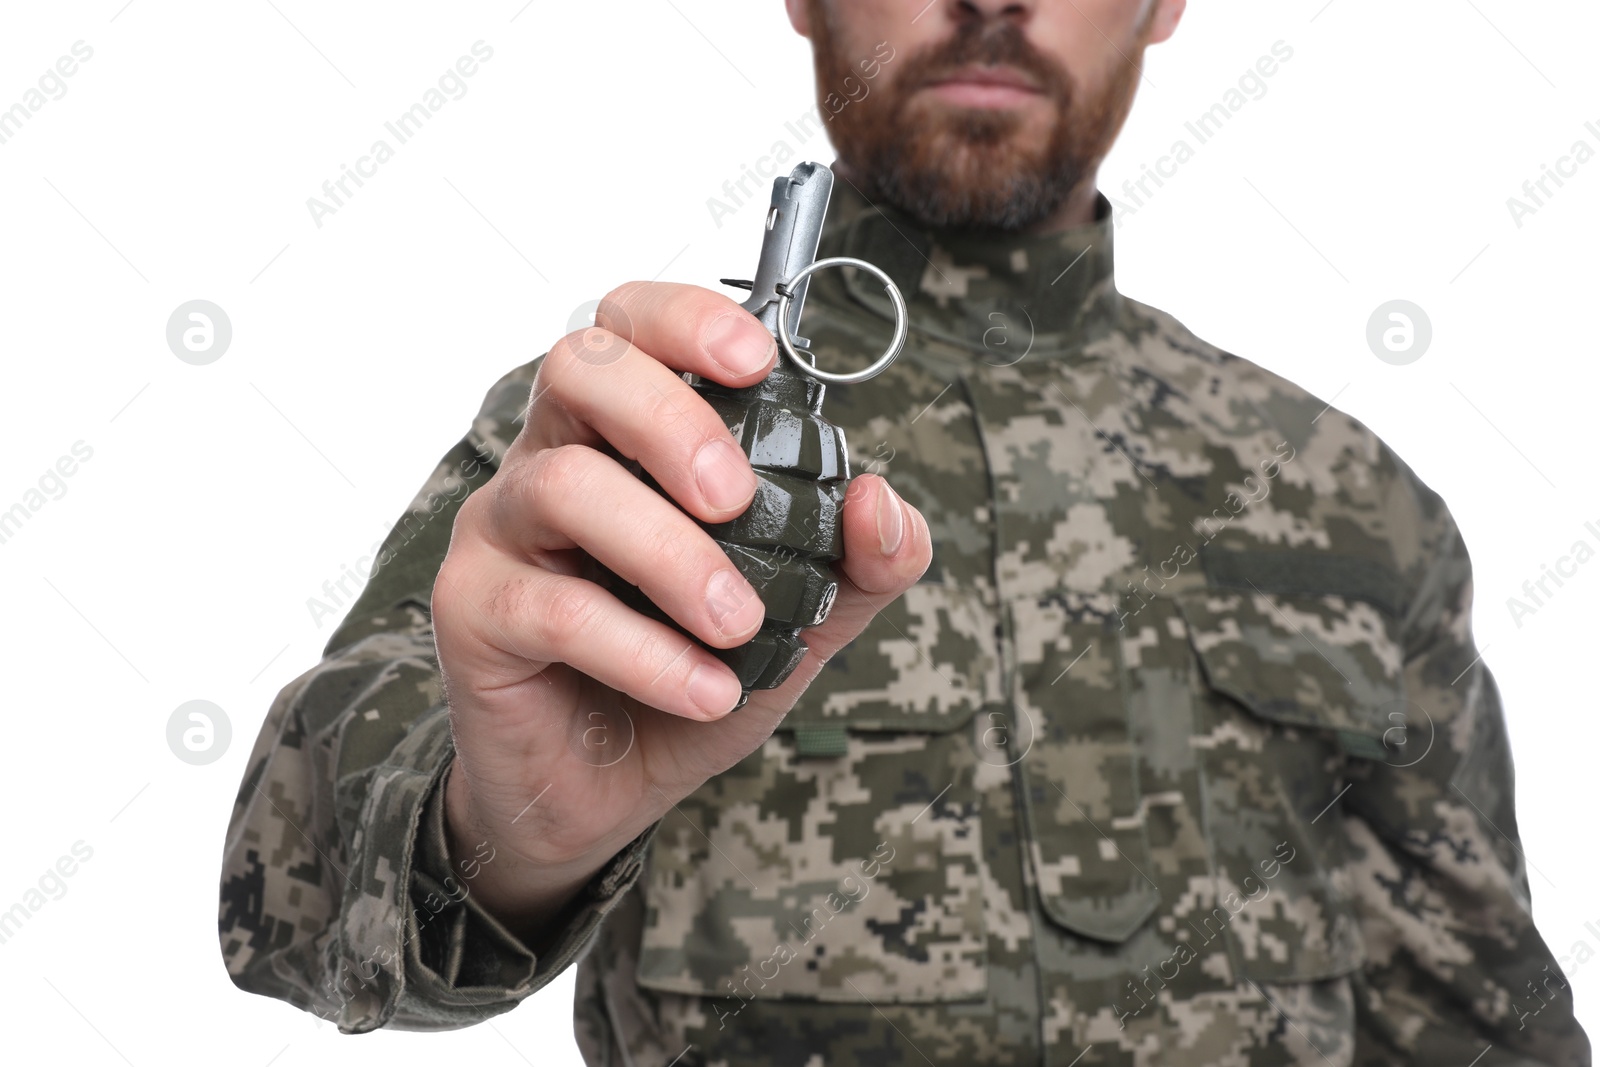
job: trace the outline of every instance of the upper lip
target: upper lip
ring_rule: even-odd
[[[1014,68],[1000,67],[968,66],[934,78],[930,84],[962,83],[1008,87],[1031,91],[1039,91],[1039,86],[1035,81]]]

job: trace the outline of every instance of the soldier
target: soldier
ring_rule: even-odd
[[[619,573],[710,647],[739,646],[762,622],[762,603],[700,527],[746,509],[758,482],[727,428],[678,372],[744,387],[774,365],[773,337],[727,296],[685,285],[626,283],[599,304],[595,328],[568,336],[494,386],[467,436],[444,457],[388,540],[371,580],[316,666],[281,691],[258,738],[227,836],[220,918],[222,950],[236,984],[334,1019],[344,1032],[465,1027],[510,1009],[578,962],[577,1039],[589,1064],[1588,1064],[1563,975],[1533,925],[1500,698],[1471,640],[1469,559],[1446,507],[1370,430],[1287,381],[1212,346],[1114,287],[1111,211],[1095,173],[1128,112],[1146,47],[1173,34],[1184,0],[787,0],[791,22],[814,43],[818,93],[840,159],[820,255],[854,255],[887,269],[911,305],[908,352],[878,381],[828,390],[828,416],[845,429],[858,469],[844,508],[840,598],[793,677],[732,714],[739,683],[708,650],[625,606],[596,579],[595,561]],[[820,365],[841,366],[882,344],[891,315],[882,290],[863,276],[824,271],[812,280],[805,325]],[[629,473],[635,458],[682,510]]]

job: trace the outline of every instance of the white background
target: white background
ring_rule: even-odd
[[[223,974],[215,934],[218,862],[230,805],[261,717],[278,688],[316,662],[333,622],[313,620],[305,602],[381,537],[436,460],[463,432],[490,382],[564,333],[575,310],[624,279],[657,277],[706,284],[753,268],[759,208],[715,225],[704,203],[781,137],[804,158],[832,160],[821,135],[797,144],[782,126],[813,106],[809,47],[789,29],[778,0],[641,0],[618,4],[344,4],[96,0],[0,12],[0,107],[9,107],[80,38],[95,55],[0,151],[0,350],[4,355],[0,510],[11,507],[80,439],[94,455],[1,551],[8,685],[0,911],[13,905],[80,839],[94,855],[0,952],[7,1040],[73,1063],[334,1064],[355,1053],[391,1062],[575,1063],[566,979],[507,1017],[459,1033],[348,1038],[281,1003],[236,992]],[[1295,51],[1267,86],[1117,233],[1121,287],[1217,343],[1294,379],[1375,427],[1453,507],[1477,564],[1477,636],[1505,694],[1517,762],[1519,812],[1538,920],[1557,954],[1600,943],[1591,808],[1599,733],[1593,697],[1600,559],[1581,569],[1544,608],[1515,626],[1505,601],[1596,523],[1594,269],[1600,159],[1517,228],[1505,201],[1597,123],[1594,7],[1487,0],[1232,0],[1193,6],[1174,41],[1152,50],[1134,116],[1101,180],[1108,193],[1157,157],[1279,39]],[[494,58],[338,212],[315,226],[305,204],[481,38]],[[1368,315],[1393,297],[1420,303],[1435,327],[1431,350],[1408,367],[1379,362],[1364,341]],[[182,364],[165,345],[167,316],[195,297],[221,304],[233,323],[232,347],[211,366]],[[220,761],[190,767],[167,750],[166,720],[179,703],[199,697],[225,708],[235,736]],[[1600,963],[1573,977],[1581,1018],[1600,1029]]]

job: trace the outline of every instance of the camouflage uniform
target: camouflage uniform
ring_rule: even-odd
[[[220,921],[223,952],[236,983],[336,1019],[342,1030],[460,1028],[511,1008],[580,957],[576,1030],[590,1064],[1378,1064],[1588,1064],[1565,979],[1535,929],[1513,807],[1511,765],[1498,691],[1472,645],[1468,554],[1444,505],[1371,431],[1281,378],[1202,342],[1169,316],[1120,296],[1113,284],[1111,219],[1063,234],[999,241],[924,232],[839,184],[820,255],[857,255],[886,268],[909,298],[913,329],[906,354],[879,380],[829,390],[826,412],[845,429],[858,470],[881,471],[931,522],[936,553],[927,575],[830,662],[770,741],[679,804],[595,877],[546,953],[536,957],[477,906],[469,878],[493,853],[449,860],[439,797],[452,750],[427,608],[459,500],[488,479],[518,429],[537,361],[507,374],[391,536],[375,576],[315,667],[281,692],[259,737],[229,830]],[[887,338],[890,307],[870,278],[830,270],[813,280],[804,327],[824,366],[846,367]]]

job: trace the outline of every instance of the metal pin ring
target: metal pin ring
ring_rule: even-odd
[[[832,257],[813,262],[776,287],[778,294],[778,342],[785,355],[800,372],[827,384],[853,384],[868,380],[885,370],[900,354],[907,336],[908,316],[904,298],[888,274],[875,265],[855,257]],[[886,350],[868,367],[854,373],[834,373],[821,370],[807,363],[794,346],[788,327],[789,310],[794,286],[815,271],[828,267],[851,265],[872,274],[882,282],[893,305],[896,317],[894,333]]]

